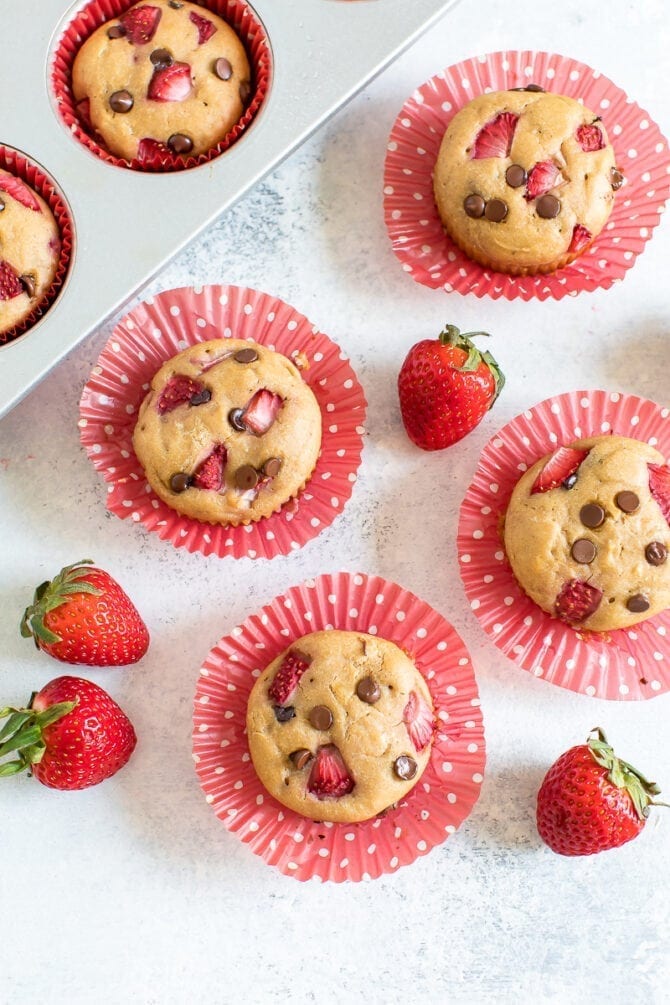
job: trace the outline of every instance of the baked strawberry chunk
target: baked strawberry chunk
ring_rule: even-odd
[[[118,18],[125,31],[125,36],[133,45],[144,45],[152,40],[161,18],[161,9],[152,5],[144,5],[130,9]]]
[[[583,151],[588,152],[592,152],[605,148],[605,143],[602,131],[596,124],[584,124],[579,126],[576,132],[576,138]]]
[[[266,389],[260,389],[252,398],[244,410],[242,420],[247,430],[259,436],[267,432],[272,425],[283,403],[283,399],[278,395]]]
[[[290,651],[286,656],[276,673],[268,691],[269,698],[278,705],[285,705],[291,698],[296,691],[302,677],[309,666],[311,661],[301,653]]]
[[[177,102],[182,101],[189,97],[192,92],[191,68],[187,63],[175,62],[168,66],[157,67],[153,74],[149,84],[147,95],[150,100],[161,102]]]
[[[492,157],[500,157],[504,158],[509,156],[518,118],[515,114],[508,112],[502,112],[482,128],[475,139],[472,156],[474,160]]]
[[[214,491],[220,491],[223,485],[227,453],[225,445],[217,443],[195,471],[192,483],[196,488]]]
[[[586,457],[589,451],[567,447],[559,447],[549,458],[537,476],[531,488],[531,494],[548,491],[563,485],[570,480]],[[564,487],[572,487],[568,485]]]
[[[576,224],[573,229],[572,237],[568,252],[574,254],[581,253],[591,243],[592,235],[589,230],[580,224]]]
[[[600,604],[603,595],[601,590],[587,582],[574,579],[566,582],[562,588],[556,600],[555,611],[557,617],[569,624],[580,624],[596,611]]]
[[[24,292],[24,288],[17,273],[11,265],[5,261],[0,261],[0,301],[5,300],[10,300]]]
[[[662,465],[648,464],[649,476],[649,487],[652,496],[659,506],[666,521],[670,525],[670,468],[666,465]]]
[[[403,717],[408,733],[416,751],[420,752],[429,744],[433,736],[434,724],[433,712],[426,702],[415,691],[411,691],[406,705],[403,711]]]
[[[351,792],[355,784],[353,779],[349,773],[339,750],[335,745],[329,744],[318,749],[310,773],[307,786],[309,792],[318,799],[339,798]]]

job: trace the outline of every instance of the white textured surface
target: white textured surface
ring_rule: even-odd
[[[533,821],[535,792],[547,765],[599,723],[627,757],[670,787],[667,695],[641,704],[603,703],[554,688],[509,664],[485,637],[467,606],[457,572],[454,542],[457,509],[482,445],[496,427],[538,399],[582,385],[634,392],[670,406],[667,378],[670,232],[665,219],[622,285],[554,304],[492,302],[428,291],[404,276],[389,247],[381,214],[381,177],[387,135],[397,111],[414,86],[453,61],[500,48],[544,48],[570,55],[602,70],[670,132],[670,25],[663,1],[547,4],[520,0],[512,6],[463,0],[458,8],[160,276],[152,290],[196,282],[233,282],[275,292],[309,317],[347,350],[369,397],[369,431],[359,480],[345,514],[301,552],[269,562],[223,561],[177,552],[140,528],[105,513],[105,487],[79,447],[76,419],[79,393],[110,329],[85,342],[0,424],[0,485],[3,525],[0,637],[3,659],[0,702],[18,703],[64,669],[19,638],[17,624],[34,585],[70,561],[90,556],[121,580],[142,611],[153,635],[149,654],[135,669],[90,672],[129,712],[141,740],[130,765],[107,784],[80,794],[57,794],[26,778],[0,782],[2,995],[15,1002],[281,1002],[489,1002],[668,1001],[670,916],[668,819],[660,809],[635,844],[591,859],[560,859],[539,844]],[[200,794],[190,758],[191,702],[199,665],[216,639],[274,595],[308,576],[342,567],[378,573],[414,591],[451,620],[470,647],[481,690],[489,757],[481,799],[466,824],[440,848],[394,876],[354,886],[299,884],[266,867],[222,828]],[[444,454],[426,455],[412,448],[404,436],[396,405],[395,375],[411,342],[436,334],[447,319],[466,330],[486,328],[509,383],[479,430]]]

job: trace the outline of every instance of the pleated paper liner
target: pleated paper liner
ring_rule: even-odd
[[[622,279],[644,248],[659,220],[670,191],[670,162],[668,144],[651,117],[610,80],[576,60],[545,52],[503,51],[463,61],[430,78],[407,100],[394,124],[388,145],[384,176],[384,214],[393,249],[404,270],[418,282],[431,288],[505,299],[556,299],[609,286]],[[615,151],[617,164],[625,176],[625,184],[615,195],[614,208],[605,228],[585,253],[555,274],[529,277],[513,277],[484,268],[468,259],[445,234],[434,202],[432,176],[443,134],[452,117],[473,98],[486,92],[526,86],[529,82],[580,101],[602,118]]]
[[[54,278],[49,289],[33,311],[21,322],[8,331],[0,334],[0,346],[10,343],[29,330],[48,310],[58,297],[63,287],[73,255],[73,229],[68,206],[51,178],[46,174],[45,170],[16,149],[0,144],[0,168],[12,173],[25,182],[44,199],[54,216],[59,230],[60,242],[59,260]]]
[[[226,827],[269,864],[300,880],[359,881],[394,872],[444,842],[468,816],[479,795],[485,764],[484,727],[471,659],[460,637],[438,612],[398,585],[376,576],[339,572],[309,580],[279,596],[219,641],[209,654],[201,670],[194,702],[193,754],[199,779],[207,800]],[[332,628],[370,633],[390,640],[408,652],[425,678],[436,709],[438,726],[430,761],[418,784],[398,806],[371,820],[353,825],[313,822],[280,805],[260,784],[250,760],[245,730],[247,699],[258,675],[285,647],[309,632]]]
[[[79,48],[98,27],[122,14],[135,4],[138,0],[91,0],[83,5],[67,26],[57,45],[51,68],[51,85],[59,113],[65,125],[80,143],[101,160],[112,165],[147,172],[179,171],[207,163],[231,147],[246,131],[266,98],[271,82],[272,63],[270,46],[264,29],[252,8],[242,0],[193,0],[202,8],[218,15],[234,29],[243,43],[252,72],[250,101],[241,118],[223,139],[206,152],[194,157],[176,156],[166,149],[131,161],[118,157],[107,150],[101,137],[81,118],[72,91],[72,67]]]
[[[649,699],[670,689],[670,610],[631,627],[606,633],[580,632],[545,613],[519,588],[505,555],[499,525],[514,487],[523,472],[541,456],[582,437],[611,433],[639,439],[656,447],[666,458],[670,457],[670,410],[640,397],[599,390],[571,392],[547,399],[506,424],[484,447],[474,478],[461,505],[457,543],[460,571],[470,604],[483,629],[506,655],[524,669],[546,681],[586,695],[615,700]]]
[[[79,426],[83,443],[94,466],[110,484],[106,505],[115,515],[135,521],[175,546],[206,555],[271,558],[300,548],[335,520],[351,494],[361,456],[366,406],[364,393],[350,364],[338,346],[289,305],[271,295],[241,287],[212,285],[164,291],[136,307],[116,326],[81,396]],[[133,450],[132,437],[138,410],[155,372],[166,360],[190,345],[221,337],[243,338],[263,344],[289,357],[303,352],[309,364],[302,376],[310,386],[321,408],[323,428],[321,452],[314,471],[300,495],[286,503],[278,513],[246,526],[231,527],[200,522],[177,514],[152,492]]]

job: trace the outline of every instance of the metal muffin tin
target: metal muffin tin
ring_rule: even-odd
[[[266,29],[272,54],[272,80],[266,100],[248,129],[228,151],[206,165],[190,170],[159,174],[139,172],[107,164],[95,157],[71,135],[55,110],[49,77],[54,51],[68,22],[85,5],[84,0],[68,5],[65,0],[21,0],[7,17],[0,41],[1,144],[20,150],[51,176],[69,205],[74,229],[74,248],[68,276],[56,302],[31,330],[0,348],[0,417],[15,405],[71,349],[131,299],[181,249],[294,150],[322,123],[454,5],[456,0],[254,0],[250,5]]]

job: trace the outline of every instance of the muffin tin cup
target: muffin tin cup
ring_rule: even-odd
[[[431,607],[396,584],[375,576],[343,572],[322,575],[288,590],[223,637],[210,652],[201,669],[194,702],[193,755],[204,796],[226,828],[269,864],[298,880],[362,881],[397,871],[444,842],[468,816],[479,796],[485,765],[484,729],[477,687],[469,654],[455,630]],[[430,761],[419,781],[405,799],[376,818],[359,824],[317,823],[279,804],[262,786],[251,763],[246,734],[246,710],[249,693],[261,671],[288,645],[309,632],[332,628],[370,633],[390,640],[408,652],[425,678],[435,706],[438,725]]]
[[[609,288],[632,267],[658,223],[670,191],[670,160],[668,144],[653,120],[606,77],[576,60],[547,52],[503,51],[481,56],[451,66],[421,85],[406,102],[396,120],[389,139],[384,174],[384,214],[393,249],[403,268],[414,280],[431,288],[497,299],[559,299],[585,291]],[[552,274],[516,278],[484,268],[471,260],[445,235],[434,200],[432,178],[443,134],[453,116],[473,98],[486,92],[525,86],[535,82],[548,91],[573,97],[602,118],[626,182],[616,194],[610,219],[588,250],[566,267]]]
[[[670,458],[670,410],[638,396],[600,390],[573,391],[546,400],[513,419],[491,438],[483,451],[476,472],[461,506],[457,542],[460,572],[472,610],[490,639],[513,661],[537,677],[581,694],[614,700],[644,700],[670,690],[670,609],[631,627],[602,634],[569,627],[543,611],[519,588],[504,551],[500,526],[513,489],[523,472],[542,456],[576,439],[611,433],[645,441]]]
[[[79,422],[81,439],[93,464],[110,484],[107,508],[122,519],[132,519],[178,548],[221,557],[272,558],[299,549],[335,520],[351,495],[361,457],[366,405],[364,393],[350,364],[338,346],[289,305],[271,295],[241,287],[214,285],[165,291],[139,305],[117,324],[81,396]],[[155,372],[169,358],[191,345],[221,337],[242,338],[265,345],[289,357],[304,353],[308,364],[302,375],[313,391],[322,412],[322,446],[317,464],[303,491],[270,517],[236,527],[204,523],[178,514],[152,492],[131,443],[139,408]]]
[[[44,199],[54,215],[60,236],[60,252],[58,266],[51,286],[34,310],[21,322],[6,332],[0,334],[0,347],[12,342],[33,327],[37,321],[43,317],[56,300],[64,284],[73,255],[73,228],[68,206],[53,182],[40,167],[19,151],[7,146],[0,145],[0,168],[12,173],[25,182]]]
[[[222,140],[206,152],[195,157],[176,156],[167,150],[158,152],[152,157],[129,160],[118,157],[107,150],[101,137],[92,133],[78,113],[71,86],[72,68],[76,56],[82,44],[102,24],[119,16],[135,4],[138,0],[92,0],[84,6],[67,26],[56,48],[51,73],[51,82],[55,100],[61,119],[79,142],[100,159],[115,166],[149,172],[179,171],[207,163],[231,147],[246,130],[258,112],[268,93],[271,79],[271,52],[264,28],[250,7],[241,0],[194,0],[202,8],[220,16],[236,31],[245,47],[252,72],[252,98],[242,117]]]

